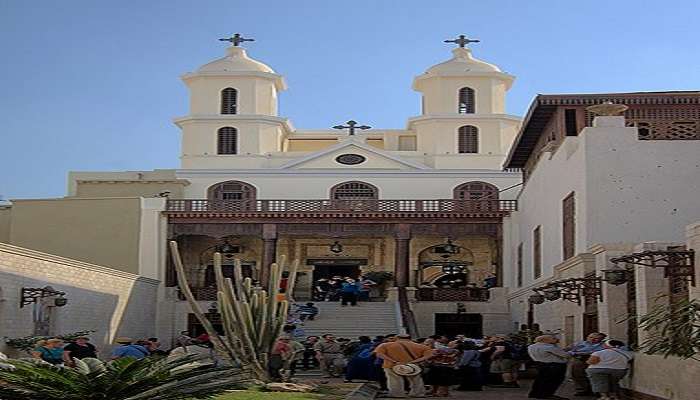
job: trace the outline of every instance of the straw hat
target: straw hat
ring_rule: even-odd
[[[132,343],[133,341],[133,339],[128,337],[119,337],[115,339],[115,342],[119,344],[125,344]]]
[[[415,364],[410,363],[406,364],[402,364],[396,365],[392,367],[392,371],[396,374],[402,376],[414,376],[418,375],[422,372],[421,367]]]

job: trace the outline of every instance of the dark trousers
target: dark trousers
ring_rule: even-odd
[[[567,367],[567,363],[537,363],[537,375],[533,383],[528,397],[533,398],[544,399],[553,396],[559,387],[564,382],[566,375]]]
[[[577,393],[592,393],[591,385],[588,376],[586,372],[588,365],[585,361],[589,358],[587,356],[583,357],[580,356],[573,359],[571,365],[571,377],[574,382],[575,389]]]
[[[340,303],[343,305],[347,305],[349,301],[351,306],[356,306],[357,302],[357,294],[355,293],[349,293],[343,292],[341,295],[342,302]]]
[[[482,372],[480,367],[460,367],[458,371],[459,381],[459,386],[457,390],[464,391],[481,391],[483,383],[482,378]]]
[[[302,368],[305,370],[312,368],[316,368],[320,365],[317,359],[314,351],[306,351],[303,353]]]

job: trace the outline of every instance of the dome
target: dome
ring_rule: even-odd
[[[430,68],[426,72],[426,74],[445,75],[452,75],[473,72],[496,72],[500,73],[501,71],[497,66],[477,59],[472,56],[470,48],[455,48],[453,51],[453,58],[445,62],[436,65]]]
[[[214,72],[255,72],[274,73],[274,70],[268,66],[258,61],[252,59],[247,56],[245,49],[240,47],[232,46],[227,49],[227,56],[216,60],[204,65],[197,70],[197,72],[213,73]]]

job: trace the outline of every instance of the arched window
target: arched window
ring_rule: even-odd
[[[226,88],[221,91],[221,114],[237,114],[237,90],[233,88]]]
[[[237,129],[232,127],[223,127],[218,130],[217,135],[217,154],[237,154]]]
[[[255,187],[247,183],[238,181],[225,181],[211,186],[208,190],[208,200],[255,200],[256,196],[256,191]]]
[[[474,90],[468,87],[464,87],[459,90],[458,103],[458,113],[463,114],[475,113],[475,99]]]
[[[361,199],[378,199],[378,189],[374,186],[367,183],[355,181],[345,182],[332,187],[330,192],[331,198],[336,200]]]
[[[470,125],[466,125],[459,128],[458,133],[458,153],[478,153],[478,128],[474,126]]]
[[[461,200],[497,200],[499,196],[499,192],[497,187],[489,183],[478,181],[463,183],[454,189],[454,198]]]

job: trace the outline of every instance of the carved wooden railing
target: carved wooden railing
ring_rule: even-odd
[[[489,290],[486,288],[417,288],[416,297],[419,301],[444,301],[448,302],[459,301],[484,302],[489,301]]]
[[[424,200],[387,200],[365,199],[340,200],[227,200],[187,199],[189,200],[168,200],[166,212],[239,213],[286,213],[331,212],[360,212],[399,213],[404,212],[411,213],[415,212],[462,213],[506,213],[512,211],[517,211],[517,200],[464,200],[446,199]]]

